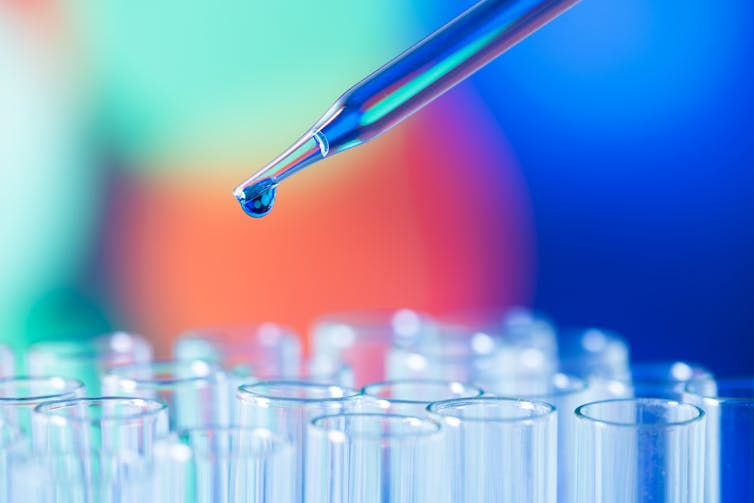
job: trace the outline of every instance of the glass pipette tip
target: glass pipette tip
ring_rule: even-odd
[[[234,191],[234,195],[248,215],[256,218],[264,216],[271,210],[275,200],[275,196],[278,183],[299,170],[327,156],[329,149],[328,142],[322,133],[313,129],[303,136],[279,156],[237,187]]]

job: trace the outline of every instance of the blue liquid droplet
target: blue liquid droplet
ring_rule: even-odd
[[[272,208],[275,200],[276,190],[277,184],[271,179],[265,179],[248,187],[243,190],[243,196],[239,197],[239,201],[244,211],[249,215],[255,218],[259,218],[268,214]]]

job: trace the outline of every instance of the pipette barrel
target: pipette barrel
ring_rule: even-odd
[[[576,3],[579,0],[482,0],[447,24],[404,52],[344,93],[312,128],[286,151],[237,187],[233,192],[246,212],[253,216],[264,216],[272,206],[276,184],[292,174],[326,157],[364,143],[386,132]]]

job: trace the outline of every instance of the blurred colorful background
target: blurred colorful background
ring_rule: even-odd
[[[343,90],[473,3],[447,0],[177,2],[5,0],[0,7],[0,337],[19,348],[33,341],[126,327],[150,337],[163,355],[178,332],[191,326],[273,320],[304,330],[316,315],[356,307],[410,307],[432,313],[525,304],[548,314],[557,324],[613,328],[629,339],[635,358],[699,360],[718,373],[754,372],[754,69],[752,65],[754,5],[745,0],[708,4],[627,0],[586,0],[384,137],[320,164],[285,183],[274,211],[263,220],[251,220],[238,208],[231,189],[299,136]]]

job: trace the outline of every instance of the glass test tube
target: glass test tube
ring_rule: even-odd
[[[33,416],[33,455],[14,465],[11,492],[14,502],[62,503],[66,502],[105,503],[141,503],[151,500],[152,457],[154,442],[168,432],[167,406],[162,402],[137,398],[111,397],[98,397],[55,401],[42,404],[35,408]]]
[[[387,372],[389,380],[418,379],[430,379],[466,382],[476,382],[494,368],[512,368],[512,363],[505,353],[500,351],[501,339],[483,332],[471,333],[444,330],[437,336],[417,342],[410,347],[392,347],[387,354]]]
[[[590,380],[593,390],[603,398],[664,398],[674,400],[682,399],[684,388],[687,383],[693,380],[704,379],[713,379],[712,374],[705,368],[700,365],[678,361],[671,361],[667,362],[643,362],[631,364],[629,374],[622,376],[614,376],[593,375]]]
[[[162,400],[167,403],[171,429],[176,430],[211,425],[229,425],[232,419],[231,384],[222,369],[215,364],[199,360],[177,360],[137,364],[113,368],[108,371],[103,383],[103,388],[108,395],[129,396]]]
[[[388,369],[389,379],[419,378],[453,380],[476,383],[484,389],[498,381],[509,381],[521,378],[531,380],[534,376],[547,380],[557,369],[557,350],[554,330],[548,322],[522,310],[517,310],[504,314],[495,315],[483,313],[448,318],[439,323],[435,332],[424,337],[405,347],[393,347],[388,354]]]
[[[174,357],[179,360],[190,360],[197,359],[213,362],[223,366],[229,373],[261,379],[278,378],[293,378],[298,375],[301,362],[301,349],[300,338],[292,329],[273,323],[219,327],[212,327],[188,330],[181,335],[174,345]]]
[[[10,348],[0,343],[0,378],[15,375],[15,366],[14,355]]]
[[[615,377],[620,378],[629,374],[629,347],[626,340],[613,332],[595,328],[586,329],[570,329],[562,331],[558,334],[559,368],[562,373],[578,376],[584,378],[594,375],[598,375],[608,378]]]
[[[9,491],[10,483],[10,468],[8,463],[10,455],[22,440],[21,434],[14,426],[7,423],[1,415],[0,418],[0,502],[8,502],[10,497]]]
[[[707,414],[706,448],[705,453],[705,502],[711,503],[739,501],[744,502],[754,501],[754,377],[721,380],[701,379],[692,381],[687,384],[684,398],[702,408]]]
[[[0,379],[0,416],[7,424],[12,425],[21,432],[27,435],[31,435],[31,421],[33,409],[38,405],[47,401],[76,398],[84,395],[85,389],[82,381],[60,377],[48,377],[18,376]]]
[[[293,450],[290,442],[267,429],[259,428],[224,427],[207,427],[180,431],[159,442],[155,449],[156,470],[155,485],[155,501],[166,503],[292,503]]]
[[[433,330],[433,324],[427,316],[408,309],[394,310],[350,311],[330,314],[317,319],[311,328],[312,344],[312,364],[326,369],[336,367],[345,363],[353,369],[355,385],[360,387],[372,382],[386,380],[385,357],[392,345],[402,347],[409,344]]]
[[[424,417],[426,413],[426,407],[432,402],[457,398],[470,398],[483,395],[482,389],[474,385],[461,383],[456,381],[428,380],[417,380],[405,380],[387,381],[370,384],[361,389],[364,399],[363,407],[365,411],[418,416],[416,417]]]
[[[126,332],[114,332],[84,339],[44,341],[33,344],[28,350],[26,358],[27,371],[31,375],[57,375],[79,379],[84,383],[89,396],[101,396],[101,379],[108,369],[117,366],[151,361],[153,352],[151,345],[141,336]]]
[[[558,436],[557,456],[558,460],[558,502],[563,503],[573,502],[578,503],[580,499],[572,499],[572,485],[574,480],[575,452],[576,448],[575,439],[575,419],[574,412],[577,407],[593,400],[587,381],[578,377],[558,373],[553,375],[546,381],[539,378],[533,378],[530,382],[520,379],[513,381],[497,383],[497,387],[485,391],[487,395],[502,396],[512,398],[543,401],[554,406],[558,412],[557,424]]]
[[[556,503],[557,413],[551,404],[538,401],[491,397],[480,397],[468,399],[456,399],[432,403],[428,408],[431,418],[440,423],[445,430],[446,454],[446,463],[440,477],[450,482],[450,500],[454,503],[485,503],[491,501],[541,503]]]
[[[294,446],[295,466],[295,476],[292,482],[294,501],[303,501],[305,482],[304,461],[306,457],[306,446],[305,435],[307,423],[315,417],[355,411],[361,403],[361,395],[354,389],[331,385],[294,381],[268,381],[249,385],[241,385],[236,393],[237,401],[238,424],[242,426],[267,428],[291,440]]]
[[[665,399],[647,398],[596,401],[580,406],[576,411],[576,482],[572,501],[587,503],[698,503],[703,502],[704,412],[694,405]]]
[[[32,433],[32,415],[35,407],[50,400],[75,398],[84,394],[84,386],[80,381],[58,377],[40,377],[19,376],[0,379],[0,438],[0,443],[5,444],[6,448],[0,447],[0,502],[10,501],[10,469],[9,456],[25,457],[29,455],[29,437]],[[12,445],[14,452],[10,452],[10,440],[15,439]]]
[[[448,500],[441,473],[443,448],[440,425],[427,419],[401,415],[360,413],[331,415],[315,418],[307,427],[307,481],[305,502],[310,503],[379,503],[383,502],[404,503],[442,502]]]
[[[354,383],[354,371],[349,365],[343,362],[331,362],[332,364],[324,365],[323,362],[316,362],[311,359],[305,359],[302,362],[299,370],[291,376],[269,376],[261,379],[249,373],[245,373],[242,369],[238,368],[229,376],[233,381],[233,389],[237,389],[239,385],[274,380],[291,380],[321,384],[334,385],[348,387],[353,387]]]
[[[336,385],[351,388],[355,386],[355,372],[353,368],[345,362],[332,362],[326,365],[313,359],[306,359],[298,376],[297,380],[315,383]]]

